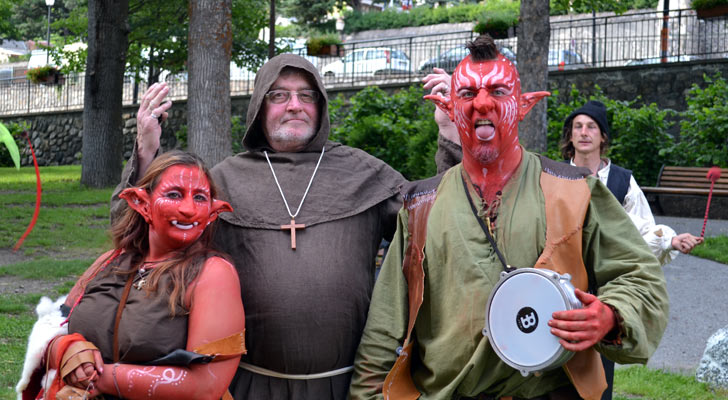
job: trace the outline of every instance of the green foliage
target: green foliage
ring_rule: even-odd
[[[510,8],[506,8],[485,12],[479,16],[478,21],[472,30],[480,34],[494,32],[505,32],[509,28],[516,25],[518,23],[519,13],[519,9]]]
[[[367,30],[397,28],[413,26],[420,26],[445,23],[474,22],[482,16],[506,10],[515,12],[517,18],[520,8],[520,2],[511,0],[491,0],[483,4],[464,4],[451,7],[440,7],[436,8],[422,7],[415,7],[409,12],[404,13],[389,9],[382,12],[349,12],[345,13],[345,32],[350,33]]]
[[[309,55],[318,54],[324,46],[334,45],[341,44],[341,40],[338,34],[334,33],[326,33],[324,34],[316,34],[309,37],[306,43],[307,49]]]
[[[616,164],[632,170],[636,181],[644,186],[655,183],[662,164],[672,162],[662,150],[670,148],[674,140],[668,131],[672,124],[667,118],[675,113],[670,110],[661,110],[654,104],[644,105],[640,104],[640,98],[630,101],[613,100],[606,97],[599,86],[595,86],[594,94],[590,96],[582,94],[572,86],[570,93],[561,97],[556,90],[548,100],[548,120],[547,157],[558,160],[562,159],[559,144],[563,130],[563,123],[570,113],[590,100],[598,100],[605,104],[611,133],[611,143],[607,156]]]
[[[58,73],[58,71],[55,67],[48,65],[39,67],[28,69],[26,76],[31,82],[36,84],[40,83],[45,82],[48,77]]]
[[[336,3],[336,0],[283,0],[281,3],[281,11],[282,15],[295,18],[300,25],[317,24],[322,23],[328,18],[328,14],[334,7]]]
[[[702,9],[706,9],[722,5],[728,4],[728,0],[692,0],[691,5],[692,8],[698,10]]]
[[[668,152],[678,165],[687,166],[711,166],[716,165],[724,167],[728,165],[728,85],[719,73],[712,77],[704,76],[706,87],[702,88],[695,83],[686,95],[687,109],[681,113],[680,132],[680,141]]]
[[[9,165],[12,165],[19,169],[20,165],[18,144],[17,144],[13,135],[4,124],[0,123],[0,141],[4,146],[0,146],[0,163],[7,163],[7,159],[6,161],[5,158],[10,158],[10,162]]]
[[[9,0],[0,0],[0,38],[20,40],[46,40],[48,19],[48,8],[43,1]],[[60,19],[66,18],[69,14],[71,9],[76,6],[79,0],[56,0],[54,5],[51,8],[51,32],[54,36],[53,43],[56,36],[64,36],[69,33],[58,26],[56,22]]]
[[[695,247],[691,253],[691,255],[716,261],[724,264],[728,264],[728,236],[723,235],[712,237],[706,237],[704,243]]]
[[[232,149],[234,155],[244,151],[243,147],[242,142],[245,132],[247,128],[243,121],[241,116],[232,116],[231,121]]]
[[[390,95],[377,87],[368,87],[358,93],[349,100],[348,105],[341,95],[330,102],[330,110],[333,127],[331,138],[344,144],[361,149],[376,157],[381,159],[411,180],[433,176],[436,172],[434,157],[437,147],[438,129],[433,117],[435,105],[422,99],[423,93],[421,87],[413,86]]]
[[[630,398],[657,400],[680,400],[685,399],[702,400],[728,399],[728,390],[714,390],[704,383],[697,382],[694,376],[688,376],[652,369],[642,366],[631,366],[629,367],[615,369],[614,390],[616,394],[626,394]]]
[[[613,12],[619,15],[630,9],[655,9],[658,4],[658,0],[621,0],[617,1],[613,0],[550,0],[550,15],[580,14],[591,13],[593,10],[597,12]]]
[[[129,0],[129,45],[127,53],[127,74],[151,81],[156,81],[163,69],[174,74],[184,70],[187,58],[189,17],[188,12],[188,2],[183,0]],[[269,2],[265,0],[233,0],[231,14],[233,35],[232,52],[232,61],[239,65],[255,69],[261,65],[267,53],[267,43],[258,39],[258,33],[267,23],[267,9]],[[77,41],[87,42],[88,19],[87,0],[65,0],[76,3],[67,16],[54,22],[53,26],[69,33],[62,43],[71,43]],[[58,57],[68,61],[63,70],[79,72],[85,69],[86,57],[84,48],[73,51],[54,50]]]

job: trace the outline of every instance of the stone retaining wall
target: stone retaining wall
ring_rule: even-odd
[[[655,102],[661,108],[669,108],[680,111],[686,109],[685,96],[693,84],[703,85],[703,74],[711,76],[718,72],[728,78],[728,60],[705,60],[661,65],[649,65],[550,72],[549,77],[550,90],[558,89],[560,93],[567,93],[573,83],[579,91],[592,92],[595,85],[599,85],[607,96],[614,99],[633,100],[640,95],[645,103]],[[40,165],[54,165],[79,164],[81,159],[82,124],[82,112],[76,111],[41,114],[31,114],[0,119],[3,123],[24,121],[30,125],[30,135]],[[177,142],[175,135],[186,122],[186,101],[176,101],[170,111],[170,117],[163,127],[162,147],[166,149],[173,148]],[[124,159],[129,158],[136,133],[135,107],[125,107],[123,113]],[[242,116],[244,121],[250,96],[237,96],[232,98],[232,114]],[[334,99],[340,92],[349,97],[362,88],[329,89],[329,97]],[[22,165],[32,165],[29,148],[21,141]],[[406,84],[391,84],[384,88],[389,91],[396,90]]]

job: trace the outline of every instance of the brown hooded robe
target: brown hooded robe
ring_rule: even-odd
[[[249,123],[243,142],[248,151],[226,159],[211,170],[214,179],[236,212],[222,214],[215,242],[234,259],[239,274],[246,317],[246,341],[249,351],[242,361],[274,371],[289,374],[314,374],[351,366],[365,322],[373,284],[376,251],[383,237],[390,238],[395,230],[396,215],[400,207],[399,188],[405,181],[401,175],[383,162],[360,150],[329,141],[329,118],[326,92],[314,67],[300,56],[280,55],[267,62],[258,73],[247,116]],[[307,71],[314,78],[323,99],[320,103],[320,126],[314,138],[303,151],[292,153],[275,153],[264,138],[260,115],[265,94],[286,65]],[[311,380],[289,380],[270,377],[239,369],[230,387],[235,399],[345,399],[351,374]],[[281,187],[291,210],[295,214],[323,148],[325,152],[308,194],[296,219],[296,224],[306,224],[305,229],[296,231],[297,249],[291,250],[290,230],[283,230],[279,227],[291,221],[262,150],[267,151]]]

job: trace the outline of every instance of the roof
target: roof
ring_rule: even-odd
[[[0,48],[8,52],[11,52],[19,54],[25,54],[29,52],[29,49],[24,41],[3,39],[0,39]]]

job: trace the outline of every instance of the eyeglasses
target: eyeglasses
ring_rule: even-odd
[[[306,89],[298,91],[278,90],[272,90],[265,94],[265,96],[271,103],[276,104],[282,104],[287,103],[290,99],[292,95],[296,95],[300,102],[308,104],[312,104],[317,102],[320,96],[319,92],[315,90]]]

